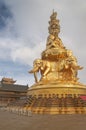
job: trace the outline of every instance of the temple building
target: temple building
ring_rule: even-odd
[[[33,68],[28,72],[34,75],[35,82],[32,86],[27,89],[27,85],[24,89],[22,86],[14,85],[14,81],[10,80],[11,81],[2,80],[0,91],[0,95],[2,93],[4,88],[4,94],[6,90],[6,94],[5,97],[9,96],[8,95],[7,93],[9,93],[13,98],[15,97],[19,97],[27,92],[27,98],[24,100],[19,99],[19,100],[14,102],[13,104],[9,104],[9,107],[13,109],[14,106],[19,111],[21,105],[23,109],[28,112],[29,111],[36,114],[71,114],[80,113],[78,114],[85,113],[86,115],[86,86],[79,82],[78,74],[79,73],[77,72],[84,68],[78,64],[77,58],[74,56],[72,51],[66,48],[61,39],[59,36],[60,30],[60,26],[59,21],[57,18],[57,13],[53,11],[52,16],[51,14],[49,24],[48,31],[49,29],[49,34],[46,41],[46,46],[45,50],[41,53],[41,59],[37,58],[33,63]],[[39,80],[39,73],[41,78]],[[6,85],[2,84],[6,82]],[[7,89],[9,86],[9,92]],[[10,84],[7,83],[10,82]]]
[[[16,101],[16,100],[20,100],[22,98],[26,97],[27,92],[28,88],[28,85],[18,85],[13,83],[17,82],[10,78],[2,78],[1,82],[0,83],[0,107],[3,107],[8,105]]]

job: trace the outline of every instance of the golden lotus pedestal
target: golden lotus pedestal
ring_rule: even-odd
[[[55,83],[49,83],[51,84],[47,83],[49,84],[35,84],[31,87],[29,88],[28,93],[29,102],[28,109],[32,111],[32,113],[41,114],[73,114],[78,113],[76,114],[86,113],[86,101],[81,98],[84,97],[85,97],[86,93],[86,86],[81,84],[75,83],[77,84],[67,83],[57,83],[59,84]]]

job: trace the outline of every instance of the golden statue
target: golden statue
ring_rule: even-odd
[[[49,35],[46,42],[46,49],[41,53],[41,57],[40,59],[36,59],[33,63],[33,69],[30,71],[29,72],[34,74],[35,81],[36,83],[31,86],[28,91],[28,96],[30,100],[31,97],[30,104],[28,104],[28,110],[30,110],[34,113],[47,114],[66,114],[85,113],[86,115],[86,102],[83,101],[81,97],[86,96],[86,85],[81,84],[78,80],[79,78],[77,77],[78,73],[78,71],[82,69],[84,67],[79,66],[76,58],[73,54],[73,52],[65,47],[61,40],[59,36],[60,30],[59,20],[57,18],[56,20],[57,14],[57,13],[53,11],[52,15],[50,17],[49,26],[48,31],[49,29]],[[38,73],[40,74],[40,79],[38,74]]]
[[[77,74],[78,70],[82,69],[82,67],[81,67],[77,64],[77,60],[76,59],[73,55],[72,51],[65,48],[61,40],[58,36],[58,35],[60,31],[60,29],[59,20],[56,19],[57,13],[53,11],[53,13],[50,17],[51,20],[49,22],[50,26],[49,27],[49,35],[47,39],[46,48],[46,50],[42,52],[42,58],[40,59],[35,60],[33,64],[33,68],[30,72],[30,73],[34,73],[35,81],[37,83],[39,83],[41,81],[43,83],[49,82],[50,83],[52,81],[58,82],[61,81],[59,82],[70,81],[68,80],[72,81],[77,82],[78,78],[77,79]],[[41,76],[41,78],[38,82],[37,72],[40,72]]]

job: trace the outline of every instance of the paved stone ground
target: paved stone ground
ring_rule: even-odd
[[[5,111],[1,111],[0,109],[0,130],[86,130],[86,115],[40,115],[24,116],[15,114],[10,112]]]

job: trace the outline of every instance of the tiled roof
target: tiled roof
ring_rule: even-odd
[[[28,90],[28,85],[23,85],[11,84],[0,84],[0,90],[5,91],[12,91],[25,92]]]

